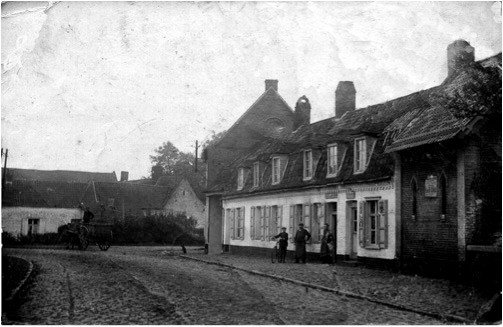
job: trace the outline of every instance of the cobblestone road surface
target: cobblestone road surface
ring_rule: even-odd
[[[381,270],[337,265],[333,266],[314,263],[309,263],[305,265],[295,265],[292,258],[285,264],[272,263],[265,258],[256,256],[248,257],[228,254],[212,255],[205,255],[201,253],[192,253],[188,256],[200,259],[222,263],[245,269],[258,271],[270,274],[328,287],[346,292],[354,293],[390,303],[401,305],[423,311],[441,314],[450,314],[474,320],[480,308],[488,299],[471,287],[446,280],[404,275]]]
[[[173,256],[169,249],[160,247],[113,247],[107,252],[101,252],[91,248],[85,252],[56,249],[3,249],[4,254],[15,255],[32,261],[37,267],[38,273],[29,286],[25,301],[14,316],[9,317],[11,323],[34,324],[214,324],[439,324],[443,322],[429,317],[394,309],[370,302],[312,289],[223,267],[206,264]]]

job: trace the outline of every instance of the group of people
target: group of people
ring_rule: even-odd
[[[295,263],[306,263],[306,244],[311,238],[311,234],[304,228],[304,224],[300,223],[293,239],[295,247]],[[320,258],[323,263],[332,263],[334,244],[334,239],[329,227],[329,224],[325,224],[323,234],[321,241],[320,254]],[[278,239],[280,254],[280,262],[284,263],[285,261],[287,251],[289,234],[286,231],[286,227],[282,227],[280,233],[273,238]]]

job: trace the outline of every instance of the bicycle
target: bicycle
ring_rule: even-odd
[[[272,250],[270,254],[271,260],[272,263],[279,262],[280,262],[281,258],[281,255],[279,245],[279,241],[280,240],[276,241],[275,245]]]

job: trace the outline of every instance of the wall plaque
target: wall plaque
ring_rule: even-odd
[[[437,177],[432,175],[429,175],[425,181],[425,197],[437,197],[438,189],[438,184]]]
[[[350,191],[346,192],[346,199],[355,199],[355,192],[353,191]]]

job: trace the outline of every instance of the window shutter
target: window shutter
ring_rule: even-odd
[[[264,224],[265,216],[265,206],[262,206],[260,212],[260,239],[263,240],[265,239],[265,230],[264,232],[265,226],[265,222]]]
[[[273,207],[270,207],[270,212],[269,231],[269,241],[272,236],[276,235],[277,216],[277,212],[276,210],[276,215],[273,215],[274,212]]]
[[[378,224],[379,228],[379,248],[385,249],[388,245],[388,200],[379,200],[378,205],[378,214],[379,220]]]
[[[359,243],[361,247],[364,247],[365,246],[365,242],[364,238],[365,234],[364,212],[365,208],[365,201],[361,201],[359,204],[358,216],[359,220],[358,224],[359,232]]]
[[[231,235],[231,239],[235,239],[235,225],[234,221],[235,209],[231,209],[229,213],[229,219],[228,219],[230,226]]]
[[[312,236],[312,240],[315,242],[319,240],[319,212],[321,205],[316,204],[312,204],[314,205],[311,205],[311,230],[310,232]]]
[[[266,206],[265,211],[264,228],[264,232],[265,240],[268,241],[270,240],[270,224],[271,210],[271,206]]]
[[[274,234],[279,234],[280,231],[281,233],[281,227],[283,227],[283,206],[278,206],[278,217],[277,221],[278,221],[276,233]]]
[[[321,241],[322,235],[321,229],[324,228],[325,218],[325,205],[323,204],[319,204],[318,209],[318,240]]]
[[[245,207],[241,207],[241,212],[239,226],[241,230],[240,239],[243,240],[244,240],[245,230]]]
[[[293,238],[294,229],[294,225],[295,209],[295,205],[290,205],[290,207],[289,226],[290,238]]]
[[[250,239],[255,239],[255,207],[251,207],[250,214]]]
[[[256,207],[255,211],[255,240],[259,240],[260,239],[261,227],[261,207]]]

